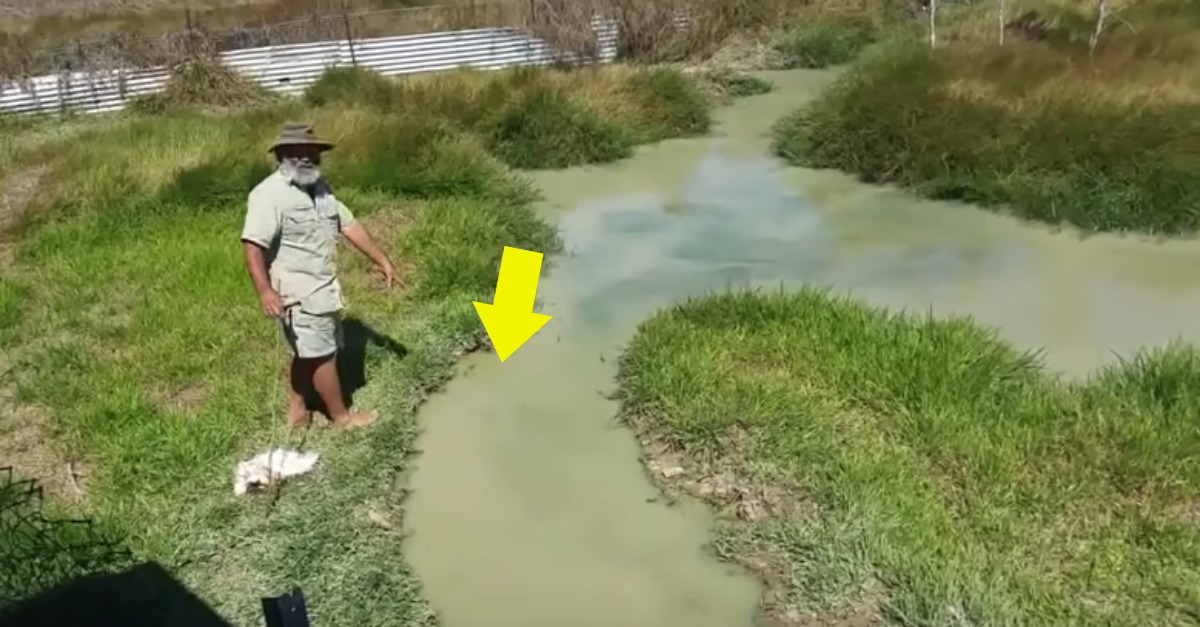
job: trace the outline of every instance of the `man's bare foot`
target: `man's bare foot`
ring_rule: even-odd
[[[289,428],[295,429],[304,428],[311,424],[312,413],[304,409],[298,411],[294,410],[289,410],[287,422]]]
[[[335,428],[344,429],[349,429],[369,426],[376,421],[378,417],[377,412],[373,411],[365,411],[363,412],[351,412],[342,417],[337,418],[332,421]]]

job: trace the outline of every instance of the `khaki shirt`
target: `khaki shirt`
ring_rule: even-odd
[[[298,305],[302,311],[318,315],[338,312],[344,307],[334,259],[337,240],[341,230],[354,224],[355,219],[346,206],[335,198],[328,186],[322,181],[318,183],[313,196],[293,184],[281,173],[275,172],[260,183],[249,194],[243,231],[241,239],[258,245],[267,250],[267,262],[271,282],[286,307]]]

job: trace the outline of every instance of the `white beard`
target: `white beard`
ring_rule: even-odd
[[[321,174],[320,167],[315,165],[309,166],[295,166],[289,163],[284,162],[279,164],[279,170],[289,181],[298,186],[305,188],[309,188],[315,185],[321,178]]]

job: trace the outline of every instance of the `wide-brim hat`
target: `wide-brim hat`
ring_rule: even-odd
[[[296,122],[289,122],[284,124],[279,135],[269,148],[268,152],[275,152],[279,147],[294,146],[308,146],[315,147],[323,151],[331,150],[335,147],[334,143],[318,138],[311,124]]]

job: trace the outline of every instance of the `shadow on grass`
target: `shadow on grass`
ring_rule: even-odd
[[[119,539],[91,520],[56,519],[46,516],[43,492],[35,481],[16,477],[11,467],[0,468],[0,625],[7,627],[43,626],[64,627],[122,626],[223,627],[228,624],[156,563],[138,563]]]
[[[353,395],[367,385],[366,371],[368,346],[376,346],[399,358],[405,357],[409,352],[408,348],[395,339],[381,333],[364,321],[356,317],[348,317],[342,322],[343,344],[337,356],[337,364],[342,386],[343,399],[347,407],[354,407]],[[310,411],[325,411],[324,405],[314,390],[309,390],[306,401]]]
[[[142,563],[120,573],[79,577],[0,611],[0,623],[8,627],[44,626],[65,627],[109,627],[119,625],[123,627],[228,627],[230,625],[156,563]]]

